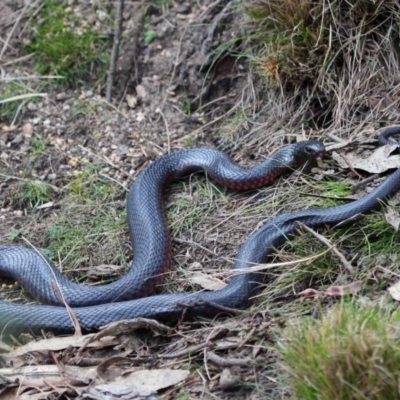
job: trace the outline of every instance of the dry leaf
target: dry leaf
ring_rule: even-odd
[[[223,289],[226,285],[227,284],[220,280],[205,274],[199,271],[194,271],[191,278],[190,279],[191,282],[198,285],[207,290],[209,290],[213,291]]]
[[[123,265],[116,265],[102,264],[91,268],[91,273],[98,275],[107,275],[107,276],[115,274],[121,271],[125,268]]]
[[[139,97],[143,99],[145,99],[147,97],[147,93],[144,87],[145,86],[139,85],[137,85],[136,88],[136,92],[138,96]]]
[[[169,369],[154,369],[152,370],[142,370],[134,372],[128,376],[124,376],[122,380],[135,382],[136,385],[146,388],[153,391],[157,391],[165,388],[179,383],[185,380],[190,374],[189,370]]]
[[[222,390],[229,390],[234,388],[237,384],[239,379],[238,376],[233,374],[230,368],[224,368],[221,373],[220,376],[219,381],[219,385]]]
[[[52,201],[42,204],[36,208],[39,210],[40,209],[44,209],[53,207],[54,206],[54,202]]]
[[[189,376],[190,372],[186,370],[170,369],[156,369],[154,370],[145,370],[137,371],[131,374],[120,377],[107,384],[102,383],[97,385],[92,385],[88,391],[85,389],[81,394],[89,393],[97,399],[117,400],[124,399],[128,400],[139,399],[156,399],[156,397],[147,397],[157,391],[177,384],[185,380]]]
[[[77,400],[89,399],[104,400],[158,400],[160,397],[153,395],[153,392],[145,388],[136,385],[135,382],[129,381],[124,381],[123,383],[118,380],[111,383],[102,384],[91,386],[88,390],[86,389],[81,392],[81,396]]]
[[[99,332],[94,336],[93,340],[98,340],[106,336],[117,336],[126,334],[130,334],[135,331],[139,329],[149,329],[153,330],[157,334],[161,332],[168,332],[171,328],[155,320],[146,318],[134,318],[136,319],[122,320],[116,321],[101,327]]]
[[[299,293],[298,292],[298,296],[301,296],[305,298],[313,298],[319,296],[321,292],[317,290],[310,288],[307,289]]]
[[[386,221],[391,225],[392,225],[397,233],[400,225],[400,214],[392,207],[387,207],[385,214]]]
[[[51,386],[56,387],[65,387],[66,382],[71,385],[87,385],[97,377],[96,367],[80,367],[64,365],[62,373],[57,365],[39,365],[35,366],[26,366],[18,368],[0,368],[0,377],[3,382],[12,383],[17,382],[22,386],[30,386],[42,388]]]
[[[332,153],[332,158],[343,168],[349,168],[350,166],[355,169],[360,169],[372,173],[381,173],[390,169],[399,168],[400,166],[400,154],[390,155],[397,147],[393,145],[386,145],[380,147],[367,158],[362,158],[353,153],[348,153],[342,156],[335,152]]]
[[[25,137],[31,137],[33,132],[33,126],[32,124],[28,122],[29,123],[25,123],[22,128],[22,131]]]
[[[65,349],[69,347],[81,348],[82,346],[100,349],[104,347],[114,346],[119,344],[119,340],[115,338],[104,338],[100,341],[96,341],[90,342],[91,338],[94,338],[97,334],[94,333],[83,336],[79,336],[57,337],[45,339],[39,341],[27,343],[26,345],[17,348],[5,354],[1,354],[3,358],[11,359],[28,353],[35,352],[57,351]]]
[[[394,300],[400,301],[400,281],[399,281],[393,285],[392,286],[388,288],[388,290],[390,294]]]
[[[49,388],[48,390],[44,390],[38,393],[33,394],[30,389],[27,393],[20,394],[22,393],[19,389],[18,393],[18,397],[14,397],[13,399],[24,400],[43,400],[64,398],[63,394],[71,390],[69,389],[71,388],[56,388],[58,389]],[[3,396],[1,399],[3,400]],[[4,398],[4,400],[6,400],[6,398]]]
[[[347,285],[336,286],[332,286],[324,291],[324,294],[328,296],[343,296],[348,294],[352,294],[353,295],[360,291],[362,287],[363,281],[359,280],[360,281],[355,281]]]
[[[230,337],[224,338],[219,340],[214,343],[214,349],[217,350],[224,350],[232,348],[236,348],[241,344],[243,340],[241,337],[236,337],[232,336]]]

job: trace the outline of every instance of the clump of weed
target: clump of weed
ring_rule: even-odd
[[[33,135],[30,139],[30,153],[31,159],[34,159],[40,156],[46,155],[46,148],[48,143],[46,138],[40,135]]]
[[[223,193],[209,180],[204,181],[196,179],[190,183],[190,195],[180,195],[177,199],[173,201],[173,205],[169,209],[167,213],[168,219],[171,219],[171,226],[172,236],[175,237],[179,236],[180,232],[189,230],[191,232],[193,231],[195,223],[205,218],[208,213],[213,210],[215,206],[212,201],[213,197],[217,195],[223,196]],[[181,193],[187,191],[187,184],[184,182],[177,182],[171,186],[183,188],[178,190]]]
[[[78,79],[87,78],[94,67],[96,63],[105,62],[102,53],[104,50],[104,41],[102,35],[87,24],[80,20],[70,7],[59,1],[51,0],[45,2],[35,25],[35,33],[27,47],[33,53],[37,71],[42,74],[51,74],[63,76],[68,83],[72,83]]]
[[[59,260],[70,270],[79,268],[81,272],[85,271],[88,266],[105,264],[123,265],[126,261],[126,255],[127,251],[120,239],[120,236],[125,234],[126,230],[126,213],[124,209],[113,209],[111,203],[106,205],[105,209],[94,213],[93,208],[99,205],[92,201],[93,207],[76,204],[64,211],[62,215],[56,219],[47,227],[47,231],[43,232],[44,242],[46,249],[46,255],[52,259]],[[75,217],[77,213],[81,214],[79,218]],[[113,274],[111,267],[108,273]],[[83,280],[87,277],[83,275],[81,278]],[[92,213],[88,212],[92,209]]]
[[[120,195],[120,186],[111,184],[106,178],[101,177],[99,173],[103,167],[98,164],[96,165],[88,165],[76,174],[69,184],[70,194],[75,200],[75,201],[91,203],[93,201],[97,201],[101,203],[112,201]]]
[[[46,248],[48,257],[59,260],[70,269],[83,268],[82,272],[88,265],[111,264],[121,265],[125,263],[126,250],[121,240],[120,235],[126,236],[126,219],[125,202],[120,200],[124,195],[121,187],[99,175],[102,168],[101,164],[93,166],[88,165],[75,175],[66,186],[66,191],[64,201],[65,205],[57,216],[53,216],[48,222],[47,228],[42,232],[40,246]]]
[[[20,201],[23,205],[28,207],[30,210],[35,211],[37,207],[49,201],[51,197],[53,191],[52,187],[48,184],[44,182],[38,181],[23,181],[20,186],[20,193],[15,196],[16,200]]]
[[[279,351],[282,355],[285,368],[290,372],[293,398],[304,399],[334,400],[339,399],[394,399],[400,396],[398,383],[400,379],[400,371],[398,367],[400,360],[400,348],[399,344],[400,335],[400,312],[390,313],[377,308],[364,308],[350,304],[343,303],[335,306],[318,320],[311,318],[305,318],[287,328],[278,345]]]
[[[326,197],[325,201],[321,203],[321,206],[327,206],[325,207],[333,206],[337,206],[337,200],[342,197],[346,197],[351,195],[352,185],[345,183],[341,183],[334,180],[330,181],[324,181],[324,185],[321,185],[321,193],[320,191],[321,196]]]

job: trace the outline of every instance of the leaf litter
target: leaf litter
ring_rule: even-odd
[[[344,154],[339,154],[335,152],[332,153],[332,158],[337,161],[340,167],[345,169],[349,168],[360,169],[370,173],[382,173],[391,169],[400,168],[400,154],[391,154],[397,149],[397,145],[385,145],[380,147],[371,153],[369,157],[360,157],[357,153],[351,152]]]

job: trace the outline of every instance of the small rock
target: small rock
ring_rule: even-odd
[[[127,94],[126,96],[126,100],[129,107],[131,108],[135,108],[137,104],[138,100],[137,97]]]
[[[27,109],[31,111],[34,111],[38,109],[36,108],[38,108],[36,103],[30,102],[27,105]]]
[[[57,93],[55,97],[57,101],[62,101],[67,99],[71,96],[66,93]]]
[[[68,162],[68,163],[72,168],[76,168],[78,166],[79,162],[79,158],[78,157],[75,157],[71,158]]]
[[[136,88],[136,92],[138,96],[139,97],[143,99],[145,99],[147,97],[147,93],[143,85],[137,85]]]
[[[25,123],[22,128],[22,131],[25,137],[31,137],[31,136],[33,132],[33,126],[32,124],[28,122],[29,123]]]
[[[139,122],[143,121],[145,118],[144,114],[140,112],[139,112],[136,117],[136,121]]]
[[[96,12],[97,16],[100,21],[104,21],[108,18],[108,14],[105,12],[101,10],[97,10]]]
[[[229,390],[233,388],[237,383],[238,380],[236,376],[234,376],[228,368],[225,368],[221,373],[219,381],[219,385],[222,390]]]
[[[21,134],[19,134],[10,142],[13,144],[19,144],[24,141],[24,136],[21,132]]]
[[[127,154],[129,154],[129,148],[126,146],[121,146],[121,147],[115,150],[115,154],[118,156],[123,156]]]

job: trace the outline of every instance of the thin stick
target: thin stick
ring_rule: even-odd
[[[82,332],[79,321],[71,308],[66,301],[63,293],[61,289],[54,270],[47,259],[39,252],[37,248],[24,237],[21,237],[38,255],[44,262],[49,269],[50,273],[53,275],[54,281],[52,281],[52,287],[56,294],[64,305],[75,329],[75,334],[82,337]]]
[[[210,351],[208,352],[207,353],[207,360],[208,360],[219,366],[224,368],[236,366],[245,366],[254,365],[255,361],[247,357],[241,359],[239,358],[223,358]]]
[[[354,274],[354,269],[350,263],[347,260],[342,253],[341,254],[333,244],[326,238],[313,230],[306,225],[298,221],[298,224],[303,228],[310,233],[315,237],[322,243],[332,250],[337,256],[341,262],[343,266],[347,269],[350,274]]]
[[[59,75],[32,75],[28,76],[20,76],[0,77],[0,82],[20,81],[29,80],[51,79],[64,79],[64,77]]]
[[[32,94],[27,94],[19,95],[0,100],[0,104],[1,104],[14,101],[28,99],[26,98],[39,97],[47,97],[47,93],[30,93]]]
[[[189,355],[192,355],[209,346],[210,346],[210,343],[206,342],[202,342],[202,343],[191,346],[173,353],[160,355],[157,357],[164,359],[169,359],[176,358]]]
[[[252,267],[236,269],[232,270],[231,274],[232,276],[256,272],[261,272],[279,267],[283,267],[295,265],[302,263],[309,263],[314,261],[328,253],[335,246],[331,245],[328,249],[318,254],[291,261],[280,262],[274,263],[268,263],[262,264],[254,263],[244,260],[248,264],[255,264]],[[239,260],[237,259],[231,260],[227,258],[221,258],[230,262]]]
[[[87,152],[93,156],[105,162],[112,167],[116,169],[123,174],[128,177],[131,178],[130,174],[125,171],[108,159],[108,157],[99,155],[95,153],[89,149],[81,145],[78,146],[83,150]]]
[[[167,153],[170,154],[171,148],[170,137],[170,133],[167,120],[166,119],[161,109],[159,109],[155,111],[158,112],[162,117],[166,128],[167,138]]]
[[[112,89],[114,82],[116,67],[118,56],[120,39],[122,30],[122,25],[124,4],[124,0],[118,0],[116,4],[116,16],[114,38],[112,52],[110,65],[109,76],[106,91],[106,98],[109,103],[111,100]]]

